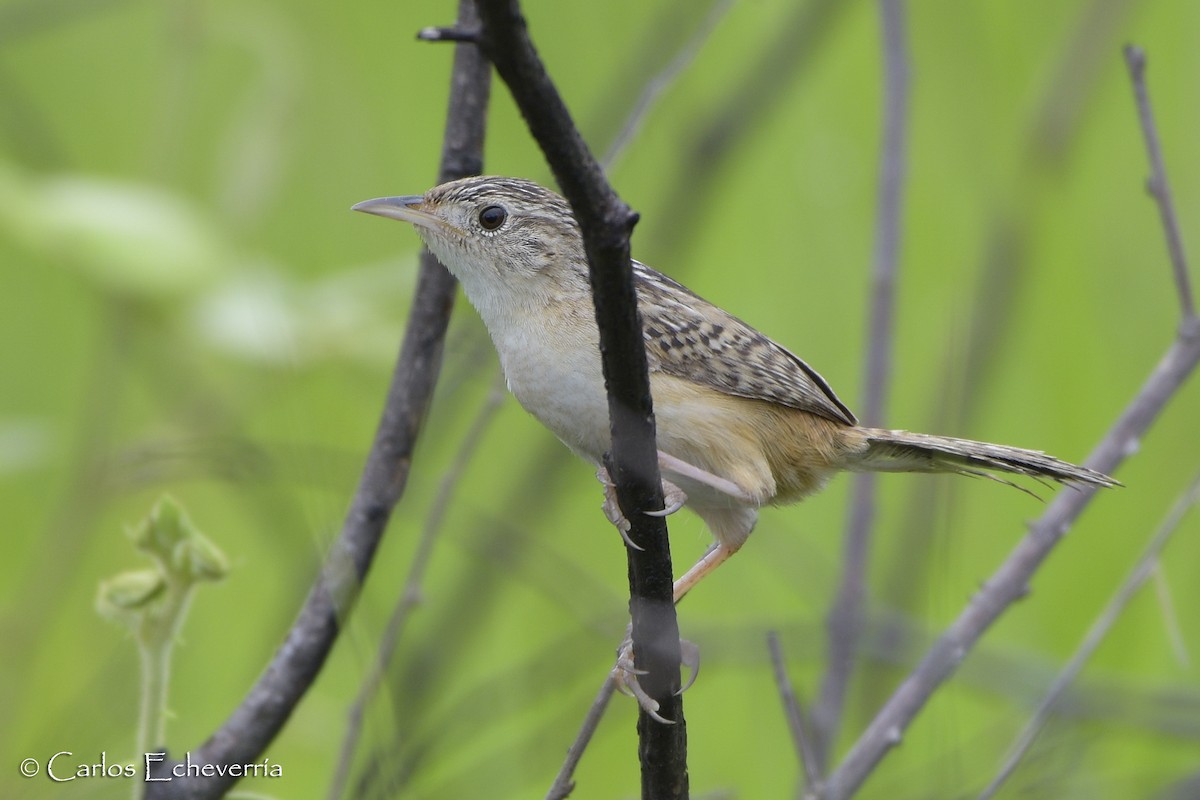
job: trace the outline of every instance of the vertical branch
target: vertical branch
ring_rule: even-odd
[[[1013,179],[1016,195],[1004,200],[983,234],[977,282],[964,317],[966,324],[960,342],[944,357],[940,375],[931,382],[934,386],[973,387],[962,399],[949,392],[938,393],[931,404],[928,419],[949,421],[947,433],[968,431],[995,374],[999,342],[1004,342],[1015,325],[1017,305],[1034,272],[1030,257],[1035,223],[1047,201],[1046,188],[1060,175],[1083,129],[1089,106],[1095,101],[1115,41],[1126,27],[1137,0],[1089,0],[1078,5],[1078,13],[1065,29],[1069,31],[1028,124],[1020,148],[1024,153]],[[929,537],[941,482],[923,480],[908,498],[896,550],[907,555],[906,561],[895,560],[882,580],[879,593],[884,602],[897,609],[911,608],[918,588],[923,586],[932,559],[927,556],[937,537]]]
[[[907,48],[903,0],[880,0],[884,71],[884,105],[877,216],[869,312],[863,424],[871,427],[882,425],[891,371],[891,343],[894,325],[895,291],[902,212],[902,191],[906,168],[906,138],[909,86],[909,59]],[[826,622],[828,641],[828,661],[818,704],[814,711],[816,758],[824,771],[836,742],[865,616],[866,578],[876,506],[876,476],[870,472],[855,474],[850,501],[848,527],[843,550],[843,569],[837,594]]]
[[[192,763],[221,765],[253,763],[271,742],[314,681],[336,641],[344,620],[352,609],[394,507],[405,489],[415,445],[441,366],[443,344],[456,286],[452,276],[426,252],[422,259],[412,310],[375,439],[342,529],[290,632],[257,682],[225,723],[191,757]],[[440,174],[443,180],[478,173],[482,165],[482,147],[490,72],[474,47],[463,46],[456,57]],[[147,785],[148,800],[218,798],[238,780],[227,773],[210,777],[190,777]],[[470,13],[471,0],[460,0],[460,11]]]
[[[482,22],[480,44],[509,88],[577,218],[584,241],[599,333],[600,354],[607,392],[612,444],[609,470],[620,507],[631,525],[629,536],[642,549],[628,548],[633,644],[637,669],[645,671],[640,685],[660,706],[660,713],[676,724],[660,725],[642,709],[638,724],[643,797],[687,798],[686,729],[680,690],[680,643],[672,592],[673,578],[665,520],[642,513],[664,508],[645,350],[632,277],[629,237],[637,217],[613,191],[572,121],[569,113],[532,44],[517,0],[477,0]]]
[[[1013,551],[887,701],[827,783],[827,796],[833,800],[850,797],[891,749],[899,743],[903,733],[939,686],[951,675],[988,628],[1013,603],[1027,594],[1029,581],[1094,495],[1095,488],[1061,492]],[[1132,453],[1163,409],[1200,363],[1200,318],[1192,312],[1186,263],[1175,262],[1175,282],[1185,314],[1176,338],[1144,383],[1086,462],[1089,467],[1109,474]],[[1165,222],[1175,217],[1168,194],[1155,194]],[[1137,85],[1144,60],[1135,47],[1131,60],[1131,76]],[[1150,121],[1147,104],[1138,107],[1146,110],[1142,122]],[[1168,223],[1167,238],[1173,236]]]

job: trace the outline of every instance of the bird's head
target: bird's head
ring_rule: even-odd
[[[377,198],[356,204],[353,210],[410,222],[428,247],[461,282],[473,304],[507,294],[520,303],[523,295],[547,299],[588,290],[587,268],[580,231],[566,199],[530,180],[485,176],[468,178],[436,186],[422,195]]]

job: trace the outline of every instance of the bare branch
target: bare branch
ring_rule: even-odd
[[[546,800],[561,800],[569,796],[574,788],[573,775],[583,754],[598,726],[616,689],[616,680],[611,674],[603,684],[584,719],[577,737],[568,750],[567,757],[546,796]]]
[[[883,132],[869,318],[863,425],[882,426],[891,372],[891,343],[893,339],[896,277],[899,252],[903,183],[906,172],[906,143],[909,89],[909,64],[903,0],[880,0],[881,36],[884,53]],[[848,687],[854,671],[856,653],[864,625],[867,572],[876,507],[876,475],[866,472],[855,475],[850,500],[848,527],[843,550],[843,569],[837,593],[826,621],[828,640],[828,659],[820,696],[814,715],[816,756],[823,772],[827,765],[839,731]]]
[[[829,798],[850,797],[889,750],[899,743],[903,733],[940,684],[947,679],[986,630],[1013,602],[1027,594],[1030,578],[1095,494],[1093,488],[1061,492],[997,571],[889,699],[829,781]],[[1174,394],[1200,362],[1200,318],[1193,315],[1184,318],[1176,338],[1139,391],[1086,462],[1088,467],[1110,474],[1129,455]]]
[[[254,762],[281,729],[318,674],[354,604],[393,509],[406,485],[412,454],[441,365],[442,348],[455,290],[454,279],[427,252],[422,260],[412,311],[378,430],[341,532],[292,628],[261,677],[231,716],[191,757],[193,763],[222,765]],[[489,78],[488,66],[472,47],[457,48],[453,84],[441,170],[443,180],[480,172]],[[237,778],[227,775],[210,777],[192,777],[148,784],[146,798],[215,798],[224,794]],[[469,13],[473,5],[467,0],[462,0],[459,13]]]
[[[1151,174],[1147,181],[1147,189],[1154,199],[1158,207],[1171,259],[1182,315],[1185,320],[1196,316],[1186,256],[1163,159],[1160,141],[1145,81],[1146,56],[1142,48],[1129,44],[1123,51],[1134,90],[1138,111],[1151,169]]]
[[[990,625],[1013,603],[1028,593],[1028,581],[1093,497],[1096,489],[1073,489],[1061,491],[1029,532],[888,700],[827,783],[830,799],[850,797],[884,756],[901,741],[903,733],[937,688],[950,676]],[[1109,474],[1136,449],[1135,444],[1143,436],[1165,406],[1200,361],[1200,318],[1193,318],[1182,326],[1178,336],[1137,394],[1085,463],[1090,468]]]
[[[659,713],[676,723],[662,726],[642,711],[638,716],[643,796],[661,798],[687,797],[686,734],[680,690],[680,644],[672,591],[673,578],[665,520],[641,512],[664,508],[645,351],[632,278],[629,237],[638,217],[615,194],[573,123],[567,109],[533,47],[517,0],[478,0],[482,24],[481,46],[507,85],[573,209],[583,235],[598,324],[603,372],[607,389],[612,441],[610,473],[621,509],[632,526],[628,536],[642,548],[627,547],[631,595],[632,635],[637,668],[646,672],[640,684],[660,705]]]
[[[798,757],[804,771],[806,786],[813,787],[819,785],[821,776],[820,766],[817,761],[813,742],[809,733],[801,704],[793,685],[787,674],[785,661],[777,632],[769,631],[767,635],[767,642],[776,682],[784,708],[784,712]]]
[[[335,774],[328,793],[330,800],[341,797],[348,779],[359,737],[366,706],[375,696],[386,675],[389,665],[412,612],[421,601],[424,576],[446,513],[462,475],[506,396],[503,376],[498,373],[493,385],[463,439],[459,450],[443,477],[429,511],[402,591],[380,642],[376,656],[348,713],[348,721]]]
[[[1092,625],[1084,639],[1053,682],[1028,723],[1014,743],[997,775],[979,796],[980,800],[986,800],[994,795],[1015,770],[1044,726],[1055,706],[1069,686],[1074,682],[1088,660],[1108,634],[1131,599],[1156,568],[1162,551],[1188,510],[1200,500],[1200,474],[1198,474],[1175,504],[1133,567]]]

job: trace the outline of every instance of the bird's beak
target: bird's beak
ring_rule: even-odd
[[[445,221],[424,209],[425,203],[422,195],[374,198],[352,205],[352,210],[404,221],[420,227],[430,229],[448,226]]]

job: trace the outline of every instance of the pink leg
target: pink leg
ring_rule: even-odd
[[[739,547],[718,543],[709,549],[702,558],[678,579],[674,583],[673,597],[676,604],[705,577],[736,553]]]

